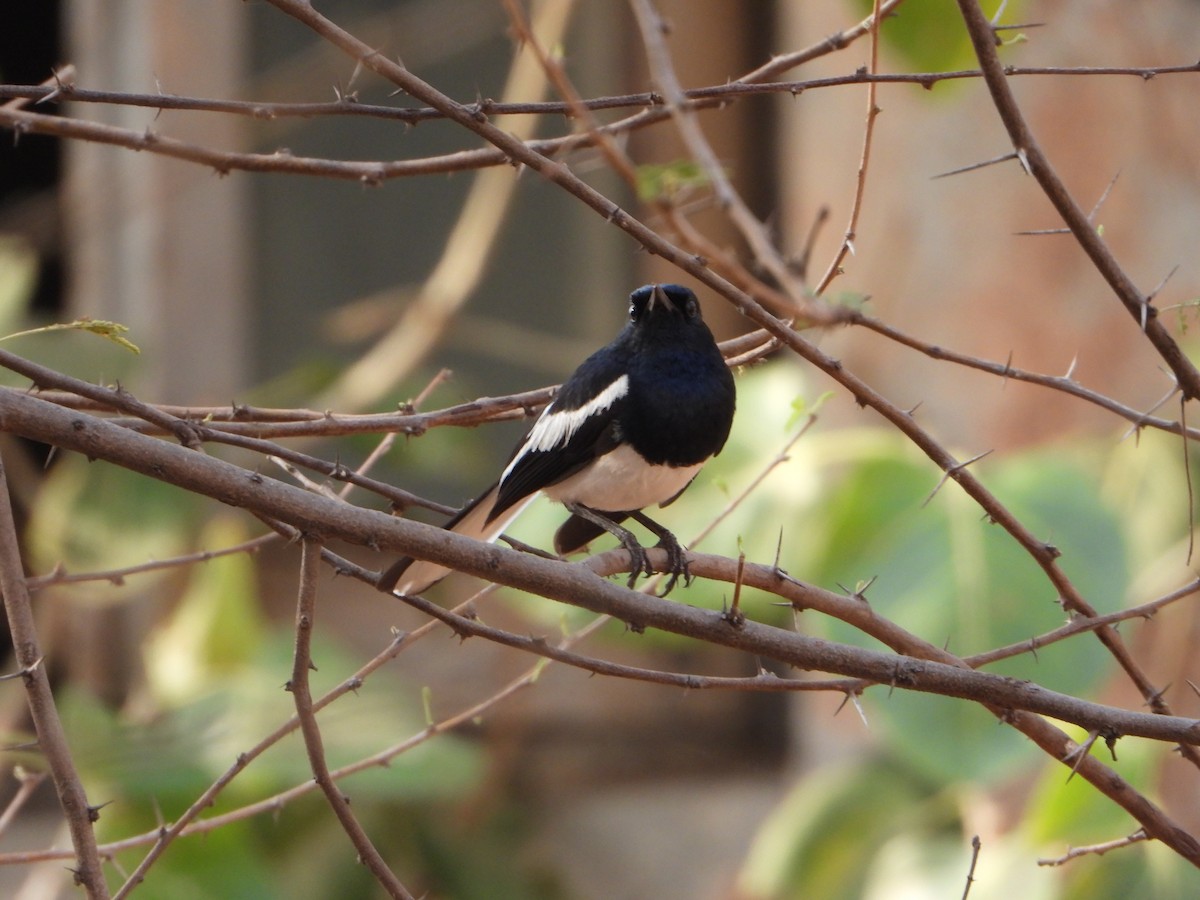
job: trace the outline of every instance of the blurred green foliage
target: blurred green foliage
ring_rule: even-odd
[[[254,561],[232,554],[189,569],[181,597],[143,649],[145,685],[140,695],[120,710],[108,709],[87,691],[69,686],[59,691],[59,703],[74,758],[91,795],[104,805],[97,828],[100,842],[154,832],[163,821],[172,822],[243,754],[293,715],[293,704],[283,685],[290,673],[293,634],[290,622],[270,622],[262,612]],[[522,828],[510,818],[498,827],[486,816],[466,825],[460,807],[479,793],[485,762],[478,746],[451,735],[442,735],[340,781],[380,851],[414,884],[426,885],[440,897],[539,897],[538,878],[513,867],[511,855]],[[153,867],[137,895],[152,898],[314,898],[372,895],[372,882],[319,793],[313,792],[198,836],[179,838]],[[65,464],[48,477],[46,510],[74,502],[69,526],[63,527],[43,510],[29,531],[44,554],[112,565],[94,539],[80,543],[75,531],[111,514],[104,540],[133,553],[177,549],[189,541],[188,503],[182,511],[153,499],[163,486],[144,480],[141,530],[132,530],[126,510],[139,504],[117,488],[129,476],[109,466],[84,466],[82,474]],[[332,769],[368,758],[425,730],[421,688],[392,669],[386,668],[320,714],[326,757]],[[257,758],[224,789],[204,817],[223,814],[313,781],[300,735],[293,732]],[[361,653],[343,645],[334,628],[317,628],[312,655],[321,668],[311,676],[317,696],[341,682],[362,663]],[[243,515],[219,510],[195,540],[203,547],[233,546],[250,537]],[[122,871],[131,871],[148,850],[148,844],[117,854]],[[157,534],[154,542],[143,542],[144,532]],[[460,850],[472,846],[469,863]]]
[[[870,738],[860,758],[821,764],[803,774],[762,829],[746,861],[740,886],[747,898],[877,898],[958,896],[965,884],[972,831],[1006,805],[1008,824],[990,833],[982,852],[972,899],[1007,896],[1019,884],[1022,897],[1200,896],[1200,873],[1170,852],[1149,843],[1062,867],[1037,867],[1036,858],[1060,856],[1070,846],[1120,838],[1137,825],[1115,805],[975,704],[879,687],[867,691],[860,701]],[[795,576],[834,590],[863,588],[876,611],[913,632],[962,656],[1022,641],[1064,623],[1053,587],[1030,557],[952,481],[938,487],[942,473],[891,429],[818,424],[789,451],[789,460],[716,532],[708,546],[716,553],[734,553],[740,544],[754,561],[772,562],[782,529],[780,564]],[[1144,601],[1192,578],[1184,562],[1187,487],[1178,460],[1178,438],[1155,433],[1122,442],[1120,425],[1111,435],[998,454],[975,463],[971,469],[1024,525],[1062,550],[1061,566],[1086,598],[1103,613]],[[734,486],[748,481],[796,426],[785,421],[791,398],[807,392],[797,370],[783,364],[745,373],[739,382],[741,409],[731,450],[713,466],[712,477]],[[1100,699],[1115,667],[1096,639],[1083,635],[987,667],[1078,696]],[[1173,755],[1161,744],[1125,740],[1113,767],[1138,790],[1158,798],[1160,769]],[[804,632],[869,647],[879,645],[843,623],[806,611],[795,620]],[[742,606],[757,620],[779,612],[747,591]]]
[[[925,2],[910,2],[902,4],[895,14],[886,18],[880,33],[883,45],[906,60],[913,72],[940,72],[977,68],[977,62],[959,12],[955,4],[949,0],[925,0]],[[1021,0],[1004,3],[1004,13],[998,24],[1027,22],[1025,15],[1026,3]],[[874,7],[873,0],[852,0],[857,13],[864,17],[870,15]],[[1002,4],[999,0],[980,4],[987,15],[993,17]],[[1001,32],[1010,41],[1016,34]]]
[[[709,176],[699,164],[689,159],[682,159],[663,164],[646,164],[636,167],[637,180],[636,191],[639,199],[646,202],[655,201],[679,202],[690,191],[707,186],[710,180]]]

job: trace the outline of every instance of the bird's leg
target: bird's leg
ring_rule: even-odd
[[[683,579],[685,586],[690,585],[692,577],[689,572],[685,550],[673,533],[650,518],[640,511],[634,511],[630,515],[659,538],[658,546],[666,551],[668,556],[670,576],[661,595],[666,596],[674,587],[679,579]]]
[[[652,575],[655,571],[650,564],[644,549],[638,542],[632,532],[607,518],[603,514],[577,503],[564,504],[572,514],[592,523],[616,537],[631,558],[631,568],[627,587],[633,588],[640,574]]]

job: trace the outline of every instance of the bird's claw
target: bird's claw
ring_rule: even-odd
[[[689,569],[685,549],[670,532],[664,532],[656,546],[666,552],[668,559],[667,573],[669,577],[660,596],[664,597],[671,592],[682,577],[685,586],[690,585],[692,578]],[[630,574],[626,586],[633,590],[638,578],[644,573],[648,577],[656,573],[645,550],[636,540],[621,541],[623,547],[630,555],[631,559]]]
[[[670,593],[678,581],[682,578],[685,586],[689,586],[692,580],[685,551],[683,547],[671,532],[664,530],[657,545],[667,553],[670,576],[660,596],[665,596]]]
[[[643,574],[647,576],[653,575],[655,570],[651,564],[644,548],[631,536],[628,541],[622,538],[621,543],[623,547],[630,555],[630,572],[627,584],[628,589],[633,589],[639,576]]]

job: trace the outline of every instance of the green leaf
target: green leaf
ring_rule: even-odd
[[[683,159],[664,164],[648,164],[637,167],[636,173],[637,193],[640,200],[648,202],[660,199],[673,200],[688,190],[709,184],[709,178],[700,165],[693,160]]]
[[[104,338],[117,344],[134,354],[140,354],[140,348],[124,336],[129,330],[127,326],[107,320],[96,320],[85,316],[68,323],[57,323],[17,332],[0,337],[0,341],[20,337],[65,330],[84,331]]]
[[[953,4],[948,2],[903,3],[896,14],[885,19],[880,32],[882,43],[888,48],[902,55],[916,71],[927,72],[951,71],[977,67],[977,62],[961,16]],[[1021,21],[1026,4],[1022,2],[1010,2],[1005,8],[1005,13],[1001,23]],[[855,0],[855,9],[862,16],[870,15],[873,8],[873,0]],[[991,18],[999,7],[999,0],[983,3],[984,11]]]

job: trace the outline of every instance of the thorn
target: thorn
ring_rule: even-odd
[[[1089,732],[1088,738],[1082,745],[1078,744],[1063,757],[1062,761],[1065,763],[1074,760],[1070,774],[1067,779],[1068,784],[1077,772],[1079,767],[1090,752],[1093,745],[1100,735],[1099,731],[1094,730]]]
[[[864,583],[860,583],[851,596],[855,599],[862,602],[867,603],[866,592],[871,588],[878,578],[878,575],[873,575]]]
[[[1067,381],[1071,381],[1078,362],[1078,353],[1073,358],[1064,376],[1063,376]]]
[[[44,657],[39,657],[32,665],[4,675],[0,675],[0,682],[20,678],[27,678],[33,674],[37,669],[41,667]]]
[[[1107,199],[1109,195],[1116,183],[1120,175],[1120,170],[1118,170],[1111,180],[1090,212],[1087,217],[1087,222],[1092,223],[1096,214]]]
[[[1166,285],[1179,269],[1179,264],[1176,264],[1150,293],[1147,298],[1147,302],[1152,302],[1158,294]]]
[[[1027,229],[1014,232],[1012,233],[1017,236],[1035,236],[1058,235],[1067,235],[1071,233],[1069,228],[1061,227],[1062,228],[1039,229]]]
[[[740,607],[740,596],[743,580],[745,561],[745,553],[740,551],[739,555],[734,587],[733,600],[730,608],[723,617],[733,628],[740,628],[745,624],[746,618]]]
[[[1022,30],[1036,28],[1045,27],[1046,22],[1031,22],[1027,23],[1022,23],[1006,25],[994,25],[992,30],[999,31]]]
[[[1017,153],[1013,152],[1009,152],[1000,156],[987,160],[937,174],[931,176],[931,180],[935,180],[973,171],[1017,158]]]
[[[948,480],[960,471],[989,455],[993,450],[989,449],[961,463],[958,463],[946,469],[938,483],[930,494],[921,504],[921,508],[926,507],[941,489]]]
[[[1117,762],[1117,757],[1115,748],[1119,735],[1114,732],[1110,732],[1104,735],[1105,742],[1110,752],[1113,761]]]
[[[1169,681],[1165,686],[1152,692],[1145,700],[1145,705],[1156,711],[1161,707],[1163,698],[1171,686]]]
[[[1146,420],[1156,412],[1172,398],[1180,390],[1177,383],[1163,397],[1139,417],[1122,436],[1120,440],[1125,440],[1131,435],[1140,433],[1140,430],[1144,427]]]
[[[856,693],[849,693],[847,696],[857,712],[862,722],[867,729],[871,728],[860,699],[860,695]]]

